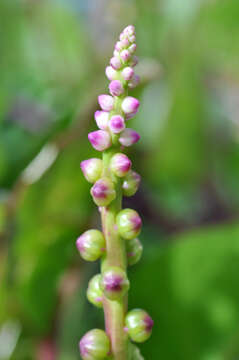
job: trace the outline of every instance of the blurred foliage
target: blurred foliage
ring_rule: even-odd
[[[99,266],[81,262],[75,248],[75,238],[89,226],[99,227],[99,217],[90,197],[89,187],[80,171],[79,161],[98,154],[88,145],[87,132],[95,127],[92,115],[97,108],[97,95],[107,89],[104,68],[112,52],[113,45],[120,30],[130,22],[136,25],[139,58],[138,72],[142,79],[141,86],[131,94],[139,97],[142,104],[140,112],[131,125],[142,134],[141,142],[129,152],[135,168],[143,177],[142,189],[131,199],[125,199],[126,205],[137,209],[142,214],[145,225],[142,235],[145,250],[142,262],[129,271],[131,285],[129,307],[143,307],[151,313],[156,323],[152,338],[140,347],[145,359],[204,360],[237,360],[239,356],[239,293],[237,283],[239,267],[239,228],[238,224],[239,188],[239,72],[238,68],[239,0],[134,0],[68,1],[0,0],[0,74],[1,78],[0,105],[0,360],[75,360],[79,359],[78,342],[83,333],[93,327],[103,326],[103,314],[86,302],[85,291],[89,279]]]

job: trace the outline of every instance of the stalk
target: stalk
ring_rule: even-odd
[[[84,259],[90,261],[101,259],[101,273],[96,275],[90,280],[87,291],[87,299],[97,307],[103,308],[105,320],[105,331],[98,329],[91,330],[82,338],[79,344],[80,352],[83,360],[98,360],[102,359],[121,360],[136,360],[137,350],[130,350],[129,341],[142,342],[148,339],[151,334],[153,323],[152,319],[144,310],[135,309],[128,312],[128,299],[129,281],[127,275],[127,267],[138,262],[142,253],[142,245],[137,237],[141,230],[142,222],[140,217],[136,211],[131,209],[122,209],[122,196],[133,196],[138,189],[141,177],[131,169],[133,163],[123,152],[124,148],[133,145],[141,138],[134,130],[126,127],[126,122],[137,113],[140,104],[138,100],[128,95],[128,90],[136,86],[139,81],[139,77],[135,75],[133,67],[137,64],[137,58],[133,55],[136,49],[134,27],[130,24],[120,35],[120,39],[115,46],[114,55],[106,69],[106,75],[110,81],[109,87],[110,95],[100,95],[97,99],[102,110],[95,113],[95,120],[100,130],[95,131],[88,134],[89,141],[96,150],[103,152],[102,159],[94,158],[82,161],[81,168],[86,179],[94,184],[91,189],[91,194],[101,214],[102,232],[96,229],[88,230],[77,239],[77,248]]]

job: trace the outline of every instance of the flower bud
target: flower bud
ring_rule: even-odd
[[[131,45],[130,46],[128,49],[131,54],[132,54],[136,51],[137,45],[134,43]]]
[[[135,309],[131,311],[126,315],[125,323],[126,321],[126,328],[131,339],[132,340],[140,343],[146,341],[150,336],[152,332],[152,328],[154,323],[152,319],[148,314],[146,311],[139,309]]]
[[[120,56],[122,60],[126,62],[127,61],[130,59],[131,55],[131,53],[129,51],[125,49],[126,50],[121,51]]]
[[[135,66],[138,64],[138,57],[137,56],[133,56],[130,60],[130,66],[134,67]]]
[[[109,113],[110,112],[102,111],[97,110],[95,113],[95,120],[97,124],[98,127],[102,130],[107,130],[108,127]]]
[[[110,82],[109,86],[109,90],[111,94],[111,95],[115,96],[119,96],[124,93],[124,88],[120,80],[114,80]]]
[[[116,70],[120,69],[122,66],[122,64],[119,57],[117,56],[115,56],[111,58],[110,63],[111,67]]]
[[[129,39],[131,43],[134,43],[136,40],[136,36],[135,35],[131,35],[130,37],[129,35]]]
[[[105,240],[103,235],[101,231],[93,229],[85,232],[77,239],[76,244],[77,248],[81,255],[84,260],[89,261],[95,261],[99,259],[105,251]]]
[[[123,100],[121,107],[124,112],[124,113],[128,114],[135,113],[138,109],[140,104],[139,100],[133,97],[129,96]]]
[[[88,138],[94,148],[99,151],[103,151],[111,146],[111,139],[110,134],[106,131],[102,130],[98,130],[88,134]]]
[[[111,81],[116,79],[118,74],[117,75],[117,71],[111,66],[107,66],[105,70],[105,73],[108,79]]]
[[[89,301],[90,302],[97,307],[102,308],[103,304],[102,303],[102,298],[103,294],[101,289],[100,286],[101,278],[101,274],[98,274],[94,276],[93,277],[89,282],[87,290],[87,298]]]
[[[134,35],[135,33],[135,27],[133,25],[129,25],[123,30],[123,34],[125,34],[129,36]]]
[[[132,164],[131,160],[124,154],[122,153],[118,153],[112,156],[110,163],[110,168],[115,175],[119,177],[123,177],[128,173],[131,168]]]
[[[123,117],[119,115],[116,115],[112,116],[109,122],[109,127],[111,131],[111,132],[116,134],[122,132],[125,128],[125,122]]]
[[[115,50],[119,51],[119,52],[123,49],[123,45],[122,45],[121,41],[117,41],[115,45]]]
[[[126,245],[127,251],[127,255],[128,263],[129,265],[133,265],[137,263],[140,259],[142,255],[143,249],[143,247],[141,243],[138,238],[134,238],[134,239],[127,241]]]
[[[129,197],[134,195],[137,191],[138,190],[141,179],[141,177],[137,172],[130,170],[124,179],[122,187],[123,189],[123,195]]]
[[[121,237],[122,236],[125,240],[130,240],[136,237],[140,234],[142,225],[142,221],[139,215],[135,210],[131,209],[124,209],[119,212],[116,217],[116,223],[118,227],[118,231]]]
[[[99,329],[93,329],[86,333],[82,338],[79,343],[79,347],[81,356],[83,360],[102,360],[106,357],[110,350],[110,341],[107,335],[103,330]]]
[[[103,94],[98,96],[98,102],[100,106],[103,109],[101,110],[107,111],[111,111],[113,109],[114,105],[114,98],[112,96]]]
[[[98,206],[106,206],[109,204],[115,199],[116,195],[113,182],[110,179],[106,178],[101,178],[94,184],[90,191],[94,201]]]
[[[111,300],[117,300],[121,298],[128,291],[129,287],[129,282],[125,272],[120,268],[118,267],[112,267],[102,273],[101,286],[102,290],[107,298]]]
[[[125,80],[127,81],[132,79],[134,75],[134,71],[133,68],[129,67],[127,67],[123,69],[121,73],[124,79]]]
[[[120,41],[122,45],[123,48],[128,47],[130,44],[130,42],[128,38],[126,37],[124,38]]]
[[[100,159],[96,158],[92,158],[87,160],[82,161],[80,165],[81,167],[81,169],[87,181],[91,183],[95,183],[101,176],[102,171],[103,167],[103,161]]]
[[[113,54],[115,57],[119,57],[120,56],[120,52],[115,49],[114,48]]]
[[[119,140],[120,144],[126,147],[128,147],[139,141],[140,137],[140,136],[137,132],[132,129],[128,128],[126,128],[120,135]]]
[[[140,82],[140,78],[139,75],[137,75],[135,74],[130,81],[128,85],[130,89],[132,89],[136,87]]]

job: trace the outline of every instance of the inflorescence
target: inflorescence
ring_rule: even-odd
[[[132,89],[139,84],[139,76],[135,74],[134,68],[138,62],[138,58],[134,55],[136,50],[136,39],[134,26],[130,25],[124,29],[116,43],[113,55],[110,61],[110,65],[106,67],[106,76],[110,80],[109,89],[110,94],[104,94],[97,97],[101,110],[95,111],[95,120],[99,130],[88,133],[88,138],[94,149],[103,153],[102,159],[92,158],[81,162],[81,168],[87,181],[93,184],[90,192],[95,203],[99,208],[102,215],[102,222],[103,232],[95,229],[89,230],[82,234],[76,241],[77,248],[83,258],[88,261],[95,261],[101,258],[102,262],[101,273],[96,275],[90,280],[87,291],[87,299],[97,307],[104,308],[105,314],[107,313],[105,308],[114,302],[124,303],[124,325],[122,330],[125,336],[134,342],[142,342],[148,339],[151,334],[153,324],[153,320],[144,310],[136,309],[127,312],[127,301],[122,301],[127,295],[130,285],[127,275],[127,265],[134,265],[140,260],[142,252],[142,244],[137,237],[140,233],[142,224],[139,214],[133,209],[121,209],[121,196],[131,196],[135,194],[140,184],[140,175],[132,170],[132,163],[128,156],[123,153],[124,149],[139,141],[140,135],[135,131],[127,126],[129,121],[138,111],[140,103],[137,99],[128,95],[128,90]],[[79,344],[81,356],[85,360],[104,359],[108,357],[115,359],[123,359],[124,357],[117,357],[117,344],[113,346],[113,336],[111,327],[106,325],[106,332],[97,328],[84,335]],[[114,261],[110,249],[115,246],[115,251],[123,252],[123,261]],[[115,238],[112,238],[112,232],[122,241],[114,244]],[[107,220],[109,212],[111,217]]]

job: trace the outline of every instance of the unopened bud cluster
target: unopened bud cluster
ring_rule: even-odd
[[[87,181],[93,184],[90,192],[95,203],[101,210],[103,206],[108,208],[113,201],[122,194],[126,196],[133,196],[138,189],[140,182],[140,175],[132,170],[132,163],[128,156],[123,153],[124,148],[130,146],[139,141],[140,135],[135,131],[127,126],[130,119],[138,112],[140,103],[137,99],[128,95],[128,90],[134,88],[139,82],[139,76],[135,74],[134,66],[139,62],[135,55],[136,47],[136,39],[134,26],[130,25],[124,29],[115,45],[114,52],[109,64],[106,68],[106,76],[110,80],[109,89],[110,94],[103,94],[98,97],[98,102],[101,109],[95,112],[95,121],[99,129],[88,134],[88,139],[95,150],[103,152],[103,159],[93,158],[81,162],[81,169]],[[126,271],[118,266],[107,266],[101,273],[94,276],[88,284],[87,297],[90,302],[100,308],[104,305],[104,297],[110,301],[121,301],[128,291],[130,286]],[[140,260],[143,248],[138,238],[142,225],[142,221],[138,213],[131,209],[125,209],[115,213],[115,220],[114,229],[122,239],[126,240],[125,246],[128,265],[134,265]],[[111,352],[111,347],[108,335],[103,330],[95,329],[87,333],[81,340],[79,344],[81,355],[84,360],[105,359]],[[83,259],[91,262],[107,256],[107,243],[104,235],[101,231],[93,229],[85,232],[77,240],[76,245]],[[132,341],[139,342],[145,341],[151,334],[153,322],[149,315],[143,310],[135,309],[126,314],[124,330]],[[104,154],[110,153],[109,161],[104,161]],[[119,184],[122,189],[119,194]]]

